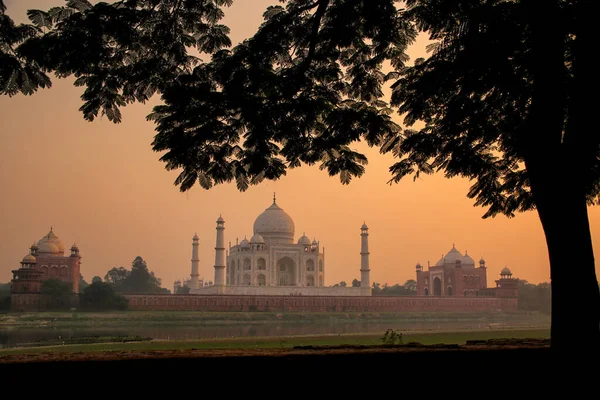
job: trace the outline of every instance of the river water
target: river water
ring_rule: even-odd
[[[321,322],[303,323],[263,323],[241,324],[205,325],[186,326],[176,325],[167,326],[163,324],[151,326],[147,325],[141,326],[100,327],[96,326],[71,328],[51,327],[0,327],[0,348],[17,347],[39,342],[79,337],[102,336],[139,336],[165,340],[185,340],[219,338],[260,337],[274,337],[312,335],[375,333],[383,334],[387,329],[393,329],[399,332],[416,331],[441,331],[512,328],[517,327],[528,328],[535,327],[518,324],[491,324],[475,321],[426,321],[396,322],[392,321],[382,322],[342,322],[338,321],[334,323]]]

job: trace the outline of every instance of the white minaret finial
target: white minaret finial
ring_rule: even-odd
[[[370,279],[369,257],[368,240],[368,226],[364,222],[361,228],[361,266],[360,270],[361,274],[361,288],[363,288],[371,290]]]
[[[221,215],[220,215],[216,222],[217,222],[216,230],[217,230],[216,242],[215,251],[215,275],[214,286],[225,286],[225,258],[224,235],[224,220]]]
[[[199,239],[196,232],[193,237],[193,241],[192,245],[193,247],[192,251],[191,268],[191,273],[190,275],[191,279],[189,284],[191,289],[198,289],[198,266],[199,262],[198,251],[199,242],[198,241]]]

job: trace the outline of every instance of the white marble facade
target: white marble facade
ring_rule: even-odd
[[[295,227],[293,219],[277,204],[274,195],[273,203],[258,216],[254,223],[252,236],[249,241],[246,237],[234,246],[230,244],[227,251],[224,247],[224,221],[221,216],[217,221],[217,233],[215,263],[215,285],[191,290],[191,293],[206,294],[257,295],[305,295],[328,296],[371,296],[368,275],[368,254],[366,225],[361,228],[362,242],[360,269],[362,277],[366,284],[362,287],[325,287],[325,252],[318,241],[310,239],[304,234],[295,242]],[[197,274],[193,264],[192,275]]]

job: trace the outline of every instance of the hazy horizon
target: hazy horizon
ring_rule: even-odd
[[[141,256],[167,289],[173,290],[173,281],[189,277],[193,234],[199,235],[200,276],[207,280],[214,279],[215,221],[221,214],[225,220],[225,242],[235,244],[237,238],[251,237],[254,219],[272,203],[273,192],[277,192],[277,203],[295,220],[295,241],[304,233],[325,248],[325,286],[360,278],[360,227],[364,221],[369,226],[371,282],[394,284],[415,278],[415,263],[434,264],[454,246],[464,254],[465,250],[477,261],[484,256],[488,269],[488,286],[493,286],[502,268],[509,267],[515,277],[535,283],[550,281],[548,254],[537,211],[522,213],[511,219],[501,216],[483,221],[484,208],[473,206],[474,201],[466,197],[470,182],[461,178],[446,179],[440,174],[422,177],[415,182],[409,176],[399,184],[388,185],[393,158],[361,144],[369,160],[365,175],[345,186],[316,167],[305,166],[291,170],[280,181],[266,181],[241,193],[233,183],[206,190],[197,185],[185,194],[172,184],[180,171],[166,171],[158,153],[151,150],[155,124],[144,120],[158,100],[124,107],[122,124],[114,124],[103,118],[87,123],[80,112],[82,88],[73,87],[71,78],[58,80],[53,76],[53,87],[30,96],[0,97],[0,117],[4,123],[0,140],[0,183],[4,191],[0,217],[4,223],[0,238],[0,283],[8,282],[32,243],[47,233],[51,226],[65,245],[66,253],[73,242],[77,243],[82,256],[81,274],[88,283],[94,275],[103,277],[109,269],[118,266],[130,268],[135,256]],[[278,4],[278,0],[237,0],[226,12],[224,23],[231,28],[231,37],[234,44],[253,34],[262,20],[261,16],[267,5]],[[63,4],[61,0],[5,0],[8,15],[18,22],[26,20],[25,11],[31,8],[44,9]],[[592,237],[600,237],[600,209],[590,206],[589,215]],[[424,42],[419,42],[411,53],[411,60],[424,55]],[[593,251],[600,255],[600,245],[596,240]]]

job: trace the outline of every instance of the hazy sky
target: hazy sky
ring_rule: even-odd
[[[536,212],[521,214],[511,220],[501,216],[483,221],[484,208],[475,208],[466,195],[470,182],[460,178],[446,179],[442,175],[427,176],[415,182],[409,177],[399,184],[387,185],[392,157],[380,155],[377,149],[365,149],[369,160],[366,174],[345,187],[316,167],[301,167],[276,182],[267,181],[240,194],[234,184],[221,185],[207,191],[198,186],[182,194],[173,183],[179,171],[166,171],[158,153],[151,150],[155,124],[144,121],[153,104],[127,106],[123,111],[123,123],[116,125],[103,118],[91,123],[85,121],[79,111],[82,88],[72,87],[72,79],[53,79],[53,87],[31,96],[0,97],[0,186],[2,190],[0,206],[0,282],[7,282],[32,243],[40,239],[52,226],[67,248],[75,241],[83,255],[81,273],[88,282],[96,275],[103,276],[113,266],[129,267],[138,254],[163,282],[163,286],[172,290],[173,280],[189,277],[192,237],[196,231],[200,239],[200,276],[212,280],[214,275],[215,220],[221,213],[225,221],[225,242],[251,236],[254,219],[271,204],[273,192],[277,192],[277,203],[295,220],[296,240],[305,232],[311,239],[316,238],[325,249],[325,284],[330,285],[343,280],[349,283],[360,276],[360,227],[364,220],[370,228],[371,281],[392,284],[415,278],[415,263],[437,262],[454,244],[462,253],[466,250],[476,261],[483,256],[488,264],[488,285],[492,287],[502,267],[508,266],[516,277],[536,283],[550,280],[549,263],[542,229]],[[236,0],[227,13],[224,23],[231,28],[231,40],[236,43],[252,34],[261,22],[264,9],[278,0]],[[29,8],[47,9],[65,3],[59,0],[5,0],[10,16],[22,22]],[[600,208],[589,209],[593,238],[600,238]],[[420,42],[411,53],[412,58],[424,55],[424,42]],[[596,239],[594,251],[600,255],[600,241]]]

